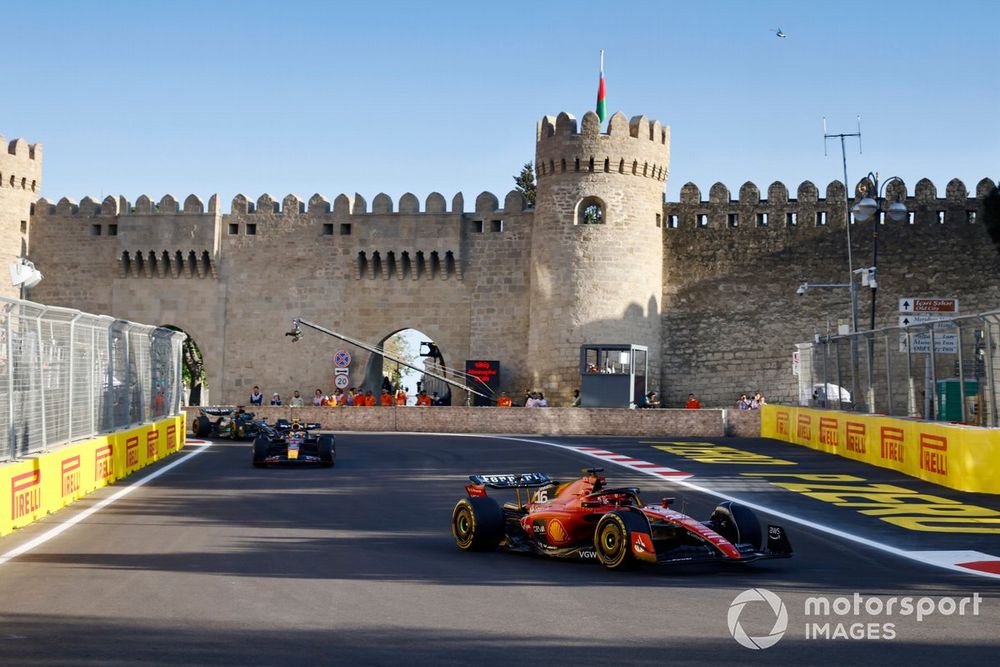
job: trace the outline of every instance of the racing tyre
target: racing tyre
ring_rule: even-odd
[[[756,549],[762,549],[762,534],[760,525],[756,516],[750,509],[731,501],[726,501],[717,506],[710,520],[710,524],[716,532],[733,544],[750,544]]]
[[[269,440],[266,436],[261,435],[254,440],[252,448],[252,462],[254,467],[262,468],[266,466],[266,460],[269,449]]]
[[[196,437],[207,437],[211,431],[211,421],[204,415],[200,415],[195,417],[192,423],[192,434]]]
[[[598,559],[608,570],[620,570],[629,569],[635,566],[636,562],[630,547],[630,532],[623,517],[617,512],[609,512],[600,519],[595,529],[594,542]]]
[[[452,530],[457,546],[461,549],[469,551],[492,551],[497,548],[505,533],[505,520],[503,511],[497,501],[487,497],[472,497],[460,500],[453,509]]]
[[[322,466],[327,467],[331,467],[335,466],[336,452],[334,435],[329,434],[324,434],[319,436],[318,441],[318,451]]]

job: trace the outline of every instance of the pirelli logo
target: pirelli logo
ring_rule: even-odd
[[[776,415],[776,433],[779,435],[788,436],[790,435],[789,424],[789,413],[785,411],[778,411]]]
[[[926,471],[944,476],[947,476],[947,437],[921,433],[919,442],[920,468]]]
[[[114,475],[113,450],[113,445],[109,444],[95,449],[95,481],[100,480],[108,480]]]
[[[139,439],[136,435],[126,440],[126,468],[131,468],[139,466]]]
[[[147,435],[147,460],[151,461],[155,459],[157,455],[157,449],[159,437],[159,429],[152,429]]]
[[[846,450],[862,454],[866,454],[866,445],[865,441],[866,435],[866,431],[865,424],[847,421],[845,426],[846,436]]]
[[[821,444],[829,445],[835,448],[839,446],[838,420],[834,418],[822,417],[819,420],[819,439]]]
[[[811,416],[806,414],[799,414],[797,421],[797,437],[804,440],[811,440]]]
[[[63,498],[79,491],[81,487],[81,458],[79,454],[62,460],[61,465],[61,494]]]
[[[41,508],[41,470],[35,470],[11,477],[11,519],[15,520],[21,517],[29,515]]]
[[[904,463],[904,433],[902,429],[888,426],[882,426],[880,432],[880,452],[882,460]]]
[[[176,446],[176,426],[173,424],[169,424],[166,429],[167,449],[172,451]]]

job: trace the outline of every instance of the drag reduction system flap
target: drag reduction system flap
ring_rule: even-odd
[[[526,488],[544,486],[551,483],[551,480],[547,474],[535,472],[533,473],[509,474],[492,474],[470,475],[469,478],[474,484],[495,489]]]

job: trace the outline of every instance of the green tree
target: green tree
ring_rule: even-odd
[[[415,358],[408,346],[407,341],[402,332],[398,332],[387,339],[383,345],[383,352],[407,363],[413,364]],[[403,372],[406,367],[388,358],[384,358],[383,365],[383,375],[388,377],[394,387],[401,384]]]
[[[993,187],[983,200],[983,211],[982,220],[985,225],[990,236],[1000,252],[1000,191],[997,187]]]
[[[523,165],[521,172],[517,176],[513,177],[516,185],[516,190],[522,194],[526,199],[530,208],[534,208],[536,196],[536,187],[534,170],[531,161]]]

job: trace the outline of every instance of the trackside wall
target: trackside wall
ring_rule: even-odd
[[[394,432],[485,433],[564,435],[623,435],[644,436],[669,435],[679,437],[720,437],[727,435],[756,438],[760,431],[758,411],[660,409],[646,410],[579,408],[406,407],[305,407],[301,408],[254,406],[251,410],[259,418],[266,418],[271,423],[280,418],[317,422],[326,430]],[[189,424],[199,412],[197,407],[187,409]]]
[[[1000,430],[906,419],[863,415],[835,411],[768,405],[761,412],[761,436],[785,441],[897,471],[929,482],[964,491],[1000,494]]]
[[[73,444],[17,462],[0,466],[0,535],[7,534],[67,505],[99,488],[106,486],[182,449],[186,439],[186,416],[183,412],[176,416]]]

